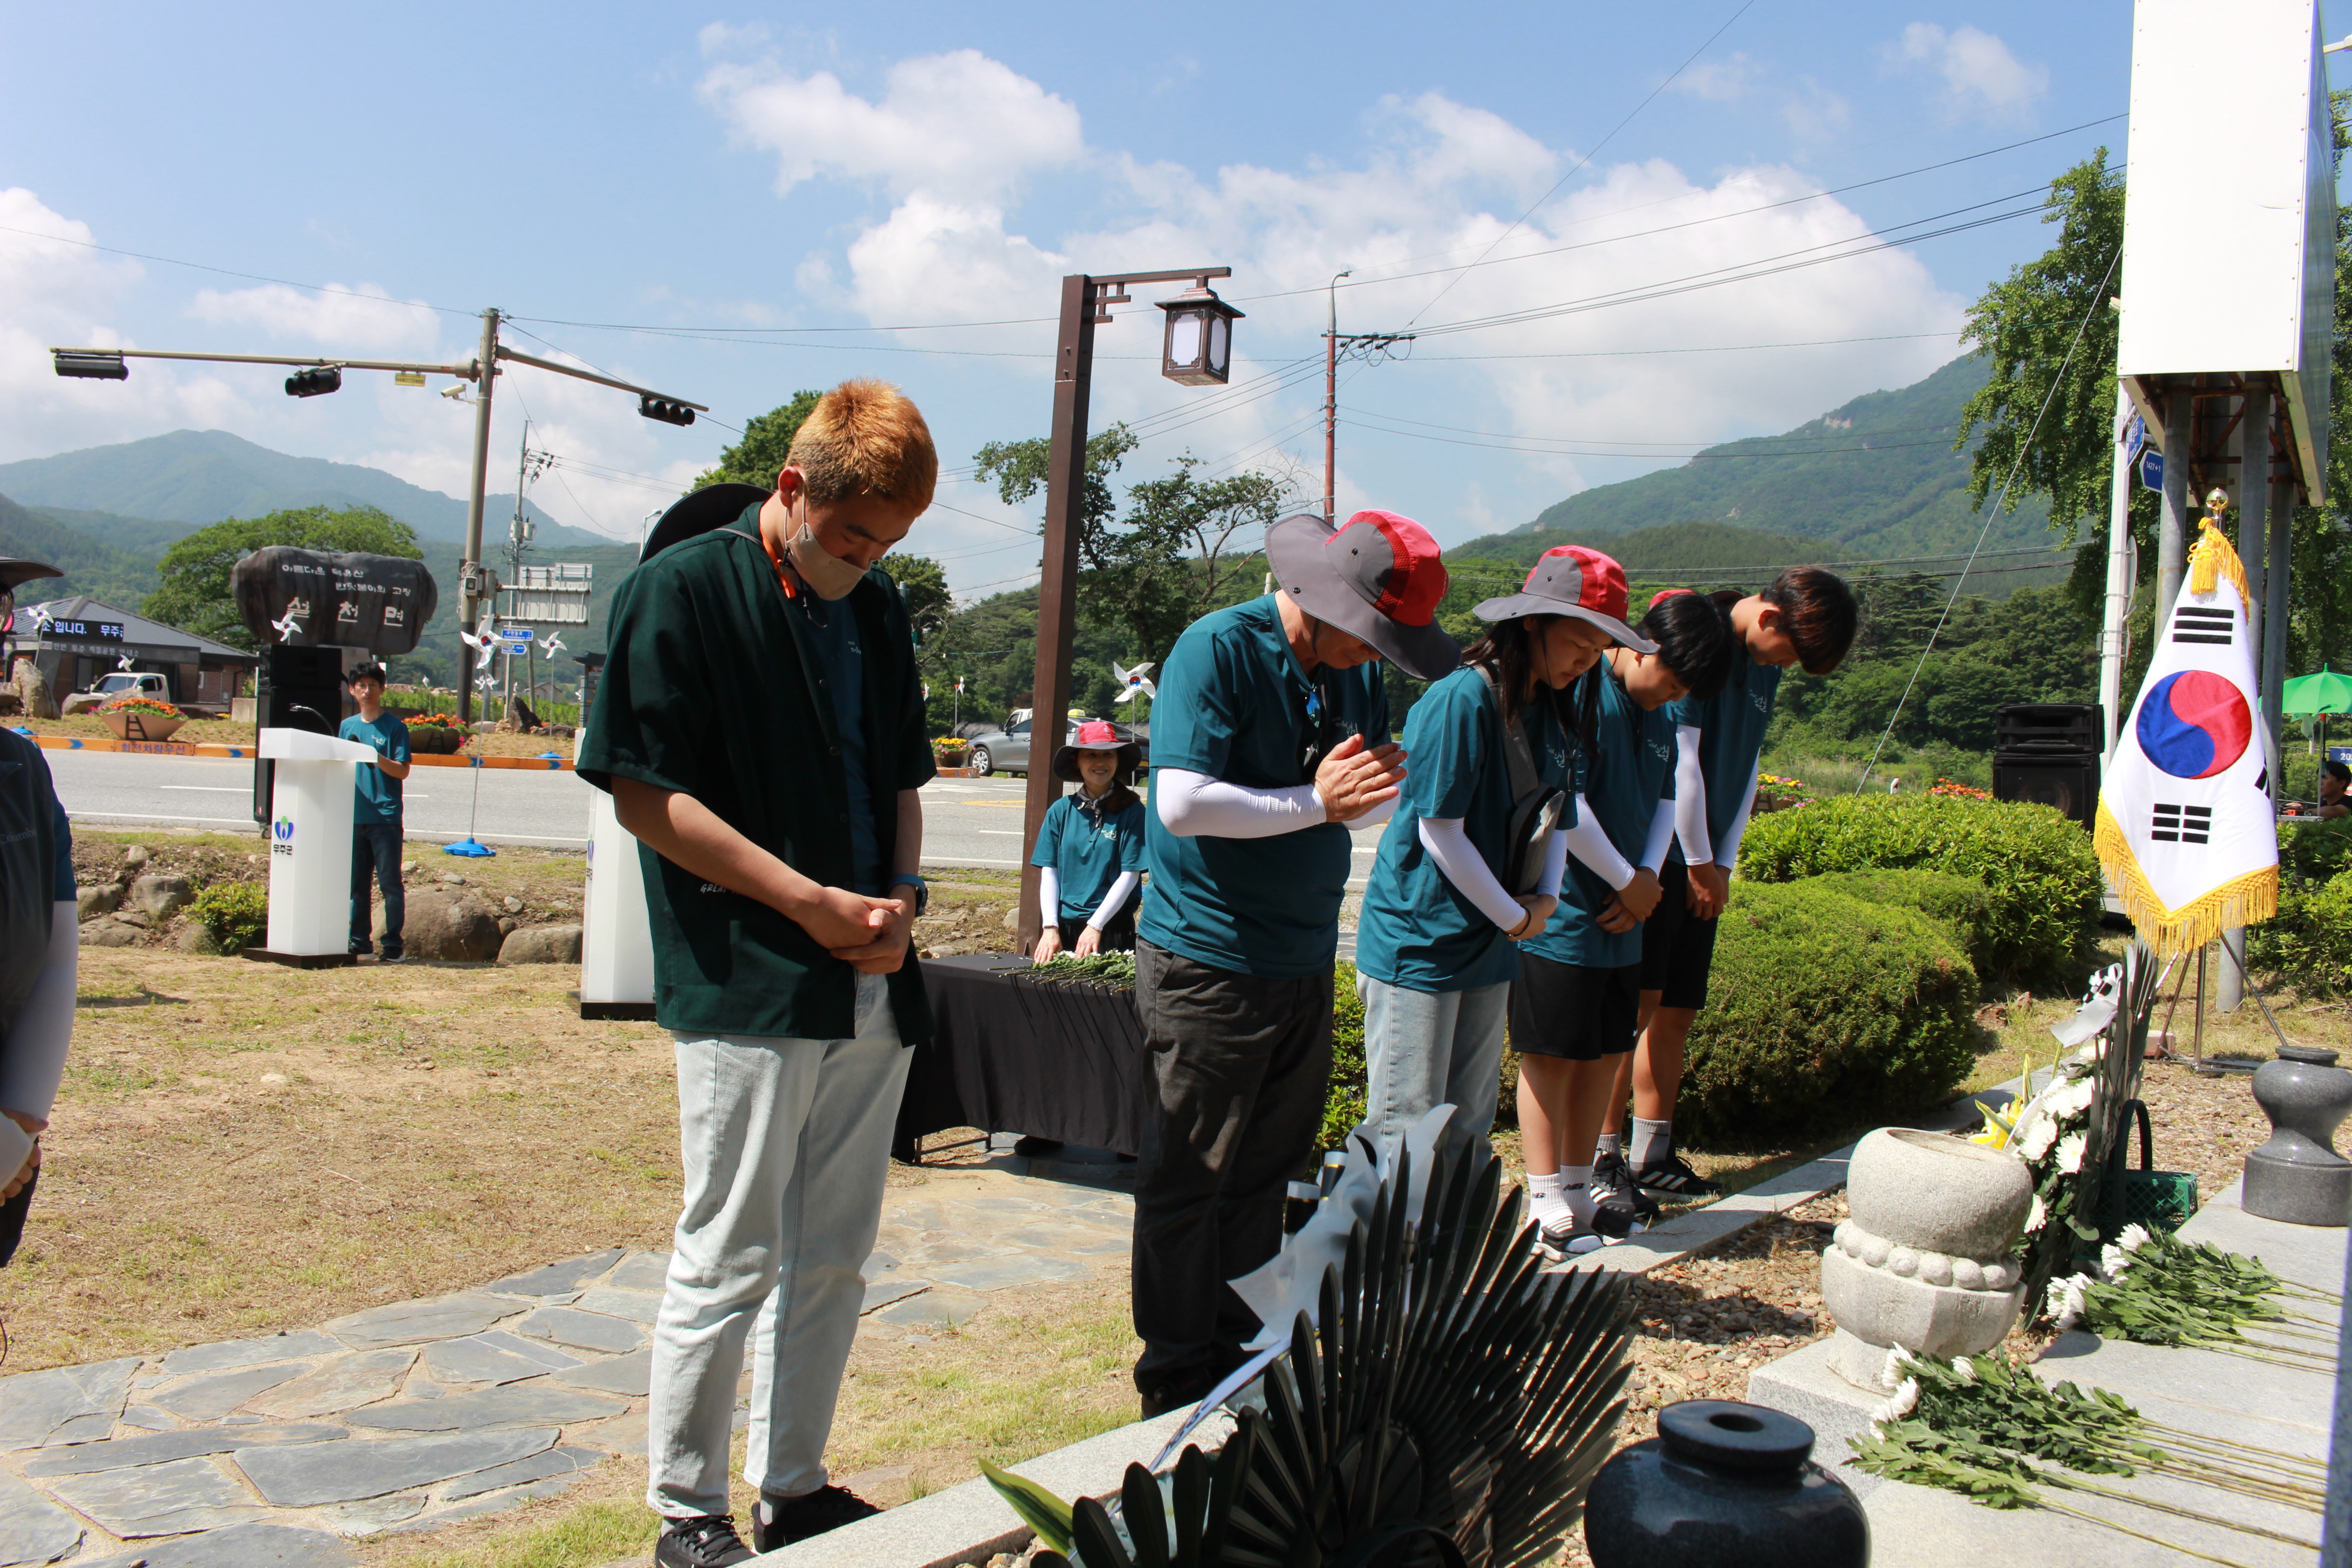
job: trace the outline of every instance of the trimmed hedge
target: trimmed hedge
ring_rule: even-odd
[[[1801,879],[1801,885],[1857,897],[1867,902],[1895,905],[1918,911],[1943,922],[1957,939],[1972,966],[1981,974],[1992,970],[1994,927],[1991,900],[1983,885],[1970,878],[1922,869],[1834,872]]]
[[[1348,1134],[1364,1119],[1368,1101],[1368,1060],[1365,1050],[1363,1005],[1357,993],[1358,972],[1352,963],[1337,963],[1334,976],[1332,1061],[1319,1146],[1324,1151],[1341,1147]]]
[[[1953,934],[1936,919],[1893,903],[1869,901],[1813,880],[1742,888],[1721,921],[1708,997],[1688,1037],[1685,1072],[1676,1110],[1677,1136],[1697,1145],[1754,1142],[1915,1109],[1951,1093],[1973,1065],[1972,1014],[1978,994],[1978,976]]]
[[[2029,983],[2071,986],[2079,980],[2079,956],[2093,938],[2104,883],[2089,835],[2051,806],[1916,795],[1843,796],[1753,820],[1742,843],[1738,869],[1744,878],[1769,884],[1842,871],[1922,868],[1973,878],[1984,887],[1990,902],[1992,931],[1988,953],[1991,973]]]

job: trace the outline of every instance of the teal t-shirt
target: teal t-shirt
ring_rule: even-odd
[[[1710,843],[1718,853],[1753,780],[1783,671],[1780,667],[1758,663],[1748,657],[1744,643],[1735,637],[1730,672],[1722,689],[1711,700],[1685,699],[1665,709],[1676,725],[1689,725],[1700,730],[1699,762],[1706,795],[1706,822]],[[1682,858],[1678,842],[1670,858]]]
[[[1513,803],[1498,704],[1481,671],[1465,667],[1434,683],[1410,711],[1402,736],[1410,770],[1393,818],[1382,839],[1362,902],[1355,959],[1360,971],[1393,985],[1444,994],[1508,982],[1517,973],[1517,949],[1491,919],[1447,879],[1421,842],[1418,825],[1423,818],[1460,819],[1471,845],[1500,879],[1507,856],[1507,835]],[[1539,699],[1522,712],[1539,781],[1562,790],[1573,789],[1572,749],[1550,700]],[[1572,805],[1560,825],[1573,825]]]
[[[1369,746],[1390,740],[1387,701],[1378,660],[1347,670],[1320,669],[1310,683],[1284,636],[1274,595],[1204,616],[1185,630],[1166,659],[1153,704],[1152,762],[1155,770],[1176,768],[1252,788],[1288,788],[1313,782],[1305,756],[1309,746],[1360,733]],[[1138,932],[1145,941],[1208,966],[1271,978],[1300,978],[1330,970],[1337,950],[1337,920],[1351,864],[1352,837],[1343,824],[1324,823],[1286,834],[1254,838],[1174,835],[1151,813],[1147,814],[1148,883]]]
[[[1638,866],[1660,801],[1675,794],[1675,724],[1664,707],[1643,712],[1604,666],[1598,673],[1600,692],[1594,745],[1580,772],[1580,791],[1586,806],[1624,859]],[[1571,853],[1563,879],[1559,908],[1542,933],[1520,945],[1521,950],[1560,963],[1599,968],[1622,967],[1641,962],[1643,933],[1639,923],[1622,934],[1603,931],[1595,921],[1614,890]]]
[[[823,684],[828,689],[836,722],[849,806],[853,891],[878,897],[885,891],[873,795],[868,777],[865,729],[863,656],[856,611],[846,601],[825,602],[810,592],[795,598],[820,658]]]
[[[402,821],[402,782],[377,767],[362,763],[356,770],[353,821],[360,825],[381,824],[399,825]],[[341,738],[366,744],[392,761],[405,763],[411,759],[408,731],[404,722],[383,713],[373,722],[356,714],[344,720],[338,731]]]
[[[1081,794],[1074,793],[1055,801],[1045,815],[1030,864],[1055,868],[1060,887],[1058,921],[1082,920],[1091,917],[1121,873],[1145,870],[1146,810],[1139,800],[1115,813],[1087,809]]]

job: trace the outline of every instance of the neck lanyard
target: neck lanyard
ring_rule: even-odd
[[[770,561],[780,586],[788,600],[798,600],[799,595],[787,574],[782,559],[770,542],[763,526],[759,526],[757,536],[764,553]]]

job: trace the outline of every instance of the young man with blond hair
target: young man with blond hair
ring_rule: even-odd
[[[747,1340],[754,1359],[745,1479],[758,1489],[752,1545],[766,1552],[877,1511],[829,1480],[822,1458],[864,1291],[861,1269],[877,1235],[891,1133],[912,1042],[930,1032],[930,1013],[908,939],[923,902],[919,788],[934,775],[908,615],[880,562],[931,501],[939,460],[915,405],[885,382],[851,380],[826,394],[796,435],[772,490],[716,485],[685,497],[665,517],[612,606],[609,662],[578,761],[583,778],[612,792],[620,822],[641,841],[655,950],[657,1018],[676,1040],[685,1197],[652,1352],[648,1503],[666,1519],[654,1560],[662,1568],[722,1568],[751,1558],[730,1515],[727,1469],[732,1413]]]

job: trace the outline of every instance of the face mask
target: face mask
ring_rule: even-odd
[[[820,599],[830,602],[845,598],[865,576],[866,569],[831,554],[817,541],[813,531],[804,523],[787,546],[790,562],[803,581]]]

